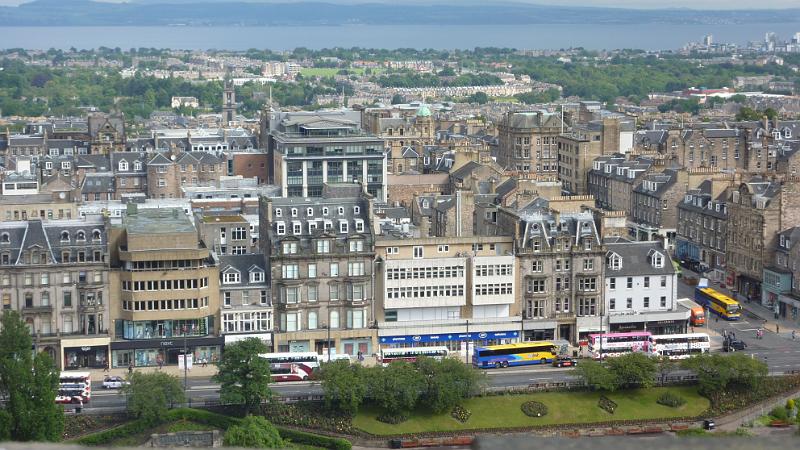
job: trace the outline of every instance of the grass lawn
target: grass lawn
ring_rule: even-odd
[[[613,420],[652,419],[699,415],[709,407],[709,401],[698,394],[695,387],[670,387],[633,390],[612,393],[606,395],[619,405],[614,415],[609,413],[596,406],[601,393],[591,392],[560,392],[482,397],[467,400],[462,405],[473,413],[466,423],[459,422],[451,417],[449,413],[437,414],[422,412],[413,413],[407,421],[396,425],[387,424],[376,420],[379,410],[365,409],[354,418],[353,423],[356,428],[374,435],[388,435],[493,428],[513,428],[566,423],[589,423]],[[539,401],[548,407],[548,414],[540,418],[527,417],[521,410],[520,405],[529,400]],[[656,399],[667,389],[685,398],[688,402],[678,409],[657,404]]]

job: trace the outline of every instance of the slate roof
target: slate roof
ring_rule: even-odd
[[[657,276],[664,275],[673,275],[675,271],[667,251],[663,247],[660,242],[655,241],[643,242],[637,241],[635,242],[626,240],[622,238],[618,238],[613,240],[604,240],[603,244],[607,247],[607,257],[613,254],[619,255],[623,261],[619,270],[614,270],[606,266],[605,271],[605,277],[615,277],[640,276],[653,275]],[[654,267],[651,262],[651,255],[655,252],[662,254],[662,267]],[[654,283],[657,281],[653,280],[650,282]]]
[[[37,247],[49,253],[55,263],[62,263],[74,262],[77,253],[73,252],[72,261],[62,261],[62,251],[67,250],[82,250],[88,253],[97,250],[105,251],[107,240],[103,223],[100,219],[59,220],[55,221],[43,221],[35,219],[22,222],[0,222],[0,254],[10,249],[10,260],[15,264],[22,264],[21,256],[22,251]],[[65,231],[68,239],[62,240],[62,235]],[[77,239],[81,235],[85,239]],[[96,234],[99,239],[95,239]]]
[[[268,270],[265,255],[260,253],[253,254],[231,255],[219,255],[219,264],[220,280],[222,280],[223,274],[232,270],[238,271],[241,274],[239,283],[227,284],[220,283],[220,288],[224,290],[226,288],[232,287],[265,286],[267,282]],[[250,271],[260,271],[265,273],[264,282],[251,283],[249,275]]]
[[[115,181],[114,174],[110,172],[103,172],[101,173],[92,173],[86,174],[86,176],[81,187],[81,191],[83,194],[94,193],[111,193],[115,192]]]

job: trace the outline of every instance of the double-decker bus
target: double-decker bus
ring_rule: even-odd
[[[449,353],[447,347],[440,346],[440,347],[433,346],[431,347],[421,347],[393,348],[381,349],[379,357],[379,362],[385,366],[389,364],[393,361],[402,361],[413,362],[420,357],[430,357],[436,359],[441,359],[447,357]]]
[[[479,347],[476,347],[473,352],[472,361],[473,366],[484,369],[535,364],[544,364],[551,363],[557,356],[557,351],[556,346],[553,342],[539,341],[536,341]]]
[[[633,352],[642,352],[649,353],[651,346],[651,338],[652,334],[649,332],[638,332],[630,332],[595,334],[589,335],[588,349],[594,359],[603,359],[609,357],[614,357]]]
[[[56,403],[69,404],[84,404],[89,402],[91,398],[91,380],[89,372],[60,372],[59,389],[55,399]]]
[[[271,378],[273,382],[301,381],[305,381],[309,379],[314,369],[304,364],[288,363],[280,363],[270,365]]]
[[[708,334],[702,333],[692,333],[690,334],[654,335],[651,337],[652,345],[652,351],[654,355],[666,357],[669,359],[684,359],[710,351],[710,338]]]
[[[741,319],[741,306],[739,302],[730,297],[711,288],[707,287],[698,287],[695,291],[695,300],[701,305],[705,307],[725,320],[733,321]]]
[[[309,367],[313,370],[319,367],[320,357],[316,352],[286,352],[282,353],[266,353],[258,355],[266,359],[271,365],[280,364],[290,364],[292,363],[305,365]]]

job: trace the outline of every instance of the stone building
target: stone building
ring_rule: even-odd
[[[692,266],[698,271],[705,272],[710,279],[724,282],[726,271],[726,245],[728,229],[727,184],[716,180],[705,180],[698,188],[687,191],[683,199],[677,204],[678,212],[675,255],[678,259]]]
[[[177,364],[185,346],[196,361],[203,358],[213,361],[218,358],[224,341],[219,335],[220,292],[218,263],[204,244],[198,240],[197,230],[183,209],[138,209],[132,203],[121,224],[112,226],[109,231],[112,272],[109,285],[113,320],[111,350],[111,367],[155,366],[160,363]]]
[[[95,154],[109,154],[118,151],[124,151],[126,143],[126,134],[124,116],[120,116],[103,113],[91,113],[87,118],[90,149],[90,153]]]
[[[105,224],[98,218],[77,220],[57,220],[43,221],[37,218],[21,222],[13,221],[0,223],[0,293],[3,309],[19,311],[32,332],[35,349],[49,353],[59,367],[63,369],[86,367],[104,368],[108,360],[109,328],[111,322],[108,285],[109,278],[108,247]]]
[[[764,267],[762,289],[762,302],[774,311],[776,317],[792,321],[800,326],[800,265],[800,227],[796,226],[779,232],[776,244],[775,257],[772,263]]]
[[[727,200],[729,215],[726,248],[727,270],[726,284],[734,287],[740,293],[752,299],[758,300],[761,295],[761,284],[764,267],[772,264],[775,257],[776,242],[780,231],[800,225],[800,194],[797,180],[789,179],[782,182],[767,180],[760,177],[754,177],[749,181],[731,189]]]
[[[413,104],[414,105],[392,105],[391,107],[365,108],[361,113],[362,126],[365,131],[383,139],[387,149],[387,171],[392,174],[417,173],[423,173],[423,163],[424,147],[435,144],[435,126],[429,106]]]
[[[600,317],[603,313],[603,272],[605,252],[591,212],[557,213],[542,207],[535,202],[529,206],[516,210],[499,207],[497,215],[498,229],[514,237],[518,268],[519,300],[523,313],[524,340],[563,339],[575,342],[590,333],[600,331]]]
[[[684,170],[666,169],[661,173],[656,172],[645,174],[633,191],[631,199],[631,207],[629,215],[629,223],[631,234],[636,240],[649,241],[659,238],[664,239],[665,245],[669,248],[673,247],[677,223],[677,212],[676,207],[686,191],[687,174]]]
[[[363,192],[358,184],[327,185],[320,199],[261,197],[260,212],[260,240],[263,253],[267,256],[272,272],[270,277],[277,332],[274,337],[276,351],[314,351],[322,353],[329,348],[337,354],[371,354],[376,347],[375,314],[373,298],[374,280],[374,240],[372,228],[372,198]]]
[[[260,339],[271,349],[272,345],[272,334],[274,325],[271,296],[267,275],[269,267],[263,254],[257,253],[219,256],[220,288],[220,329],[224,337],[226,344],[248,338],[253,337]]]
[[[115,178],[116,183],[115,190],[116,199],[120,199],[127,195],[136,194],[147,195],[147,162],[148,156],[145,152],[126,151],[124,152],[115,152],[110,155],[111,161],[111,165]]]
[[[198,186],[216,186],[222,176],[227,175],[224,160],[208,152],[198,151],[176,153],[172,151],[168,153],[157,153],[146,163],[147,177],[147,188],[148,198],[162,199],[169,198],[184,198],[183,188]]]
[[[215,215],[211,212],[203,214],[197,214],[195,220],[198,230],[199,238],[205,245],[217,255],[238,255],[254,253],[258,253],[257,240],[252,234],[250,222],[241,215]]]
[[[643,176],[651,171],[653,167],[653,161],[645,157],[639,157],[634,160],[628,160],[621,154],[597,157],[593,162],[592,168],[587,175],[587,193],[595,197],[597,207],[609,210],[630,212],[633,191],[642,179]]]
[[[498,137],[497,162],[502,168],[528,173],[551,176],[556,179],[558,172],[558,139],[565,127],[560,115],[543,111],[513,111],[505,114],[498,124]]]

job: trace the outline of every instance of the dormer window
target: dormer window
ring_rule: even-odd
[[[60,235],[60,238],[61,242],[69,242],[70,237],[69,236],[69,232],[65,231],[62,231]]]
[[[278,217],[282,217],[282,209],[280,208],[276,208],[275,211],[275,216]]]
[[[121,160],[118,165],[119,169],[119,171],[127,171],[129,167],[127,161],[123,160]]]
[[[781,235],[780,238],[780,246],[782,247],[786,247],[786,240],[785,235]]]
[[[276,225],[276,234],[279,235],[285,235],[286,230],[285,229],[285,223],[283,222],[277,222]]]
[[[0,244],[9,244],[10,242],[10,237],[9,233],[2,233],[2,235],[0,235]]]
[[[655,268],[663,268],[664,264],[664,257],[661,253],[654,251],[651,255],[651,265]]]
[[[251,272],[250,273],[250,282],[253,283],[259,283],[264,281],[264,272],[260,270],[255,270]]]
[[[344,207],[338,207],[338,214],[339,216],[343,216],[344,214]]]
[[[294,221],[293,223],[292,221],[293,229],[293,234],[298,235],[300,235],[302,232],[302,227],[300,222],[296,221]]]
[[[93,230],[92,233],[92,240],[95,241],[100,241],[102,237],[100,230]]]
[[[85,232],[81,230],[77,232],[76,236],[76,240],[79,241],[85,241]]]
[[[608,257],[607,262],[607,267],[612,270],[620,270],[622,267],[622,259],[619,255],[615,254],[613,254]]]
[[[315,231],[317,227],[317,223],[313,221],[309,221],[308,224],[308,233],[311,234]]]
[[[353,209],[353,214],[355,215],[359,215],[360,213],[360,207],[358,206],[354,206]]]
[[[355,231],[358,233],[363,233],[364,231],[364,224],[363,220],[356,220],[355,223]]]
[[[349,229],[349,225],[347,221],[340,221],[339,223],[340,229],[340,233],[348,233]]]
[[[314,214],[313,209],[314,208],[308,207],[307,210],[307,216],[309,217],[313,217]]]
[[[297,217],[298,213],[298,209],[296,208],[291,208],[291,217]]]
[[[142,165],[140,161],[135,161],[134,164],[134,170],[137,171],[141,171],[142,169]]]
[[[241,278],[239,272],[231,271],[232,272],[227,272],[223,274],[223,284],[236,284],[240,283]]]
[[[792,133],[790,129],[789,128],[785,128],[784,133],[784,138],[789,139],[792,137]]]
[[[322,211],[323,216],[328,216],[329,214],[329,209],[328,207],[324,207],[323,206]]]

